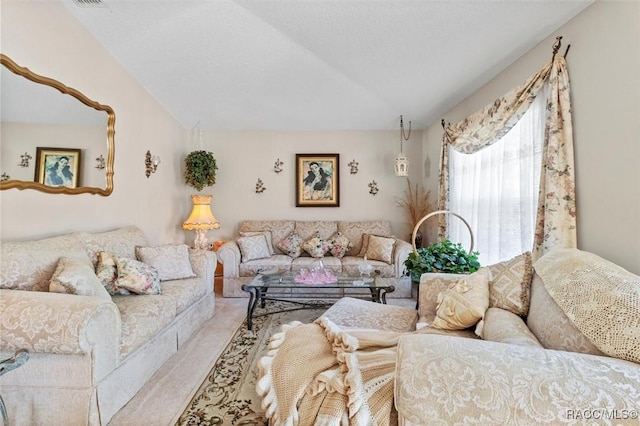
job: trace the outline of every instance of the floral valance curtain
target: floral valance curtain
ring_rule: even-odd
[[[448,209],[449,191],[449,146],[460,152],[470,154],[476,152],[498,141],[517,123],[546,84],[550,84],[547,108],[542,165],[533,252],[534,260],[549,249],[555,247],[576,247],[575,173],[573,155],[573,144],[569,80],[566,62],[564,57],[556,55],[553,60],[523,84],[509,92],[481,110],[459,122],[445,127],[440,162],[439,209],[444,210]],[[439,237],[446,235],[446,218],[441,216],[439,226]]]

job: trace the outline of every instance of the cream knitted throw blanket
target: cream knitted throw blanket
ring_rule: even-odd
[[[256,386],[257,393],[263,398],[262,406],[272,425],[388,425],[397,423],[397,414],[393,406],[393,397],[397,342],[402,333],[368,329],[355,329],[343,330],[326,318],[321,318],[312,324],[303,324],[296,322],[283,326],[280,332],[272,336],[268,354],[259,361],[260,378]]]
[[[543,279],[546,290],[576,327],[602,352],[612,357],[628,360],[640,363],[640,277],[631,273],[620,267],[593,254],[575,249],[557,249],[540,258],[535,265],[536,273]]]

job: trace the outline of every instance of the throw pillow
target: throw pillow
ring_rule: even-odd
[[[370,260],[375,260],[384,262],[391,265],[393,261],[393,253],[396,241],[396,239],[392,237],[383,237],[371,234],[368,239],[368,243],[366,253],[366,257]]]
[[[261,234],[265,236],[267,241],[267,245],[269,249],[270,255],[274,255],[275,251],[272,240],[272,235],[271,231],[265,230],[267,231],[259,231],[239,232],[240,236],[252,236],[259,235]]]
[[[153,266],[158,272],[161,281],[191,278],[196,276],[190,263],[188,247],[185,243],[177,245],[165,245],[153,247],[136,247],[136,255],[139,260],[146,264]]]
[[[115,261],[118,273],[118,277],[115,283],[116,288],[125,289],[135,294],[149,294],[153,295],[161,293],[161,289],[159,277],[157,270],[153,267],[142,262],[135,260],[116,256]]]
[[[369,242],[369,238],[370,234],[366,234],[366,233],[362,235],[362,243],[361,248],[357,256],[360,257],[364,257],[367,251]]]
[[[125,289],[121,289],[116,286],[116,281],[118,277],[117,269],[115,261],[115,257],[113,254],[102,251],[97,253],[97,258],[96,275],[109,295],[127,295],[131,293]]]
[[[277,248],[279,249],[289,256],[293,258],[298,258],[302,253],[302,238],[294,232],[290,234],[284,239],[277,244]]]
[[[488,266],[492,276],[489,286],[490,298],[489,296],[490,307],[495,307],[507,310],[521,316],[526,316],[529,309],[530,289],[530,285],[532,278],[532,263],[531,252],[526,252],[509,260]]]
[[[265,258],[269,258],[271,255],[267,244],[267,240],[264,234],[252,235],[254,236],[239,237],[237,241],[242,257],[242,262]]]
[[[302,243],[302,249],[309,254],[312,258],[322,258],[329,250],[329,244],[316,233],[316,235],[308,240]]]
[[[489,269],[485,267],[453,283],[446,289],[439,294],[437,300],[436,317],[433,322],[434,327],[446,330],[459,330],[471,327],[483,318],[489,306],[489,286],[490,274]]]
[[[102,284],[91,267],[87,263],[78,261],[71,258],[63,257],[58,262],[55,272],[50,280],[49,287],[50,292],[98,297],[107,300],[111,300],[111,297]]]
[[[329,247],[329,251],[334,257],[341,258],[345,256],[351,247],[351,243],[349,239],[340,232],[338,231],[327,240]]]

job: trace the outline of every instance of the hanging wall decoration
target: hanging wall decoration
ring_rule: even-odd
[[[96,158],[97,165],[95,167],[96,169],[101,170],[105,168],[105,160],[102,154],[100,156]]]
[[[374,180],[368,184],[369,188],[369,193],[373,195],[376,195],[379,191],[377,184],[375,180]]]
[[[275,163],[274,166],[274,171],[275,173],[279,173],[283,171],[282,167],[284,163],[279,160],[279,158],[278,158]]]
[[[350,168],[350,173],[353,174],[357,174],[358,172],[358,165],[359,163],[354,160],[356,159],[353,159],[348,165]]]
[[[21,155],[21,160],[19,164],[18,163],[19,166],[24,168],[29,167],[29,162],[32,158],[33,157],[26,152],[25,153],[24,155]]]
[[[296,154],[296,207],[339,207],[339,154]]]
[[[264,187],[264,186],[263,182],[259,177],[256,184],[255,191],[257,193],[261,193],[263,192],[268,188]]]

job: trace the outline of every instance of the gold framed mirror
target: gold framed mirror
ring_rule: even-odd
[[[19,65],[4,54],[0,54],[1,97],[0,102],[0,190],[15,188],[20,190],[33,189],[47,193],[78,194],[86,193],[107,196],[113,192],[113,170],[115,151],[115,115],[113,109],[90,99],[80,92],[54,79],[39,75]]]

